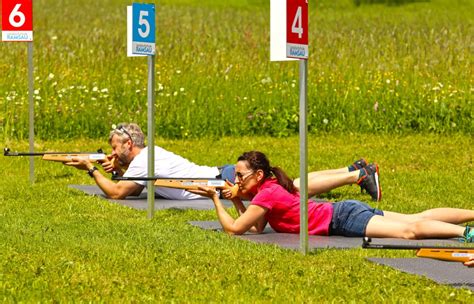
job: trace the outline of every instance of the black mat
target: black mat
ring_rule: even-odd
[[[112,202],[116,203],[136,209],[143,210],[149,209],[148,208],[146,187],[139,196],[130,196],[120,200],[107,198],[99,187],[95,185],[68,185],[71,188],[79,190],[89,195],[98,196]],[[214,205],[211,199],[202,198],[204,199],[184,200],[173,200],[155,197],[155,210],[164,209],[185,209],[208,210],[214,209]],[[226,207],[230,207],[234,204],[227,200],[221,200]]]
[[[474,291],[474,268],[469,268],[463,265],[459,262],[444,261],[426,258],[366,258],[370,261],[379,264],[391,267],[400,271],[412,274],[422,275],[438,283],[450,285],[454,287],[464,287]]]
[[[237,237],[258,243],[274,244],[281,247],[291,249],[300,249],[299,238],[299,234],[279,233],[274,232],[268,224],[263,234],[253,234],[247,233]],[[330,236],[322,236],[310,235],[308,238],[308,245],[310,249],[325,249],[330,248],[345,249],[362,247],[362,238],[356,237]],[[373,244],[413,245],[418,245],[431,246],[435,245],[442,246],[459,246],[463,244],[455,240],[449,239],[411,240],[407,240],[388,238],[382,239],[372,239]],[[189,224],[206,230],[223,231],[219,221],[190,221]]]

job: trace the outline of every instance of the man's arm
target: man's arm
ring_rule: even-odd
[[[128,196],[136,196],[140,194],[143,190],[144,186],[138,184],[132,181],[120,181],[115,183],[107,178],[103,175],[97,170],[92,173],[94,179],[96,183],[99,187],[109,198],[116,199],[123,199]]]
[[[79,159],[73,158],[71,162],[65,163],[65,165],[73,166],[81,170],[85,170],[91,172],[92,176],[99,187],[105,193],[107,197],[114,199],[123,199],[127,196],[136,195],[140,194],[144,187],[132,181],[120,181],[116,183],[110,180],[106,177],[98,170],[91,170],[95,167],[93,165],[90,161],[83,159]]]

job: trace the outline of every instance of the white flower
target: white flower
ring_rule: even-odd
[[[39,89],[35,90],[34,89],[34,94],[37,95],[39,94]]]
[[[328,124],[329,120],[325,118],[324,120],[323,118],[323,123],[326,124]]]
[[[100,91],[103,93],[108,93],[108,90],[109,89],[105,88]]]
[[[98,90],[98,88],[97,87],[93,87],[92,91],[95,92],[99,91]]]

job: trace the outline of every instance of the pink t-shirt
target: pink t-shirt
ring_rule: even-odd
[[[298,192],[293,194],[289,192],[279,184],[276,179],[267,179],[260,187],[258,192],[251,201],[251,204],[263,207],[268,209],[265,217],[272,228],[277,232],[292,233],[299,233],[300,229],[300,196]],[[317,203],[309,200],[308,209],[308,230],[310,235],[328,235],[329,227],[332,217],[333,211],[333,207],[331,203]]]

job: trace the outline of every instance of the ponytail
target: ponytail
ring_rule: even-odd
[[[295,193],[297,191],[292,179],[291,180],[288,176],[281,168],[277,167],[272,167],[270,170],[276,178],[279,184],[289,192],[291,193]]]

